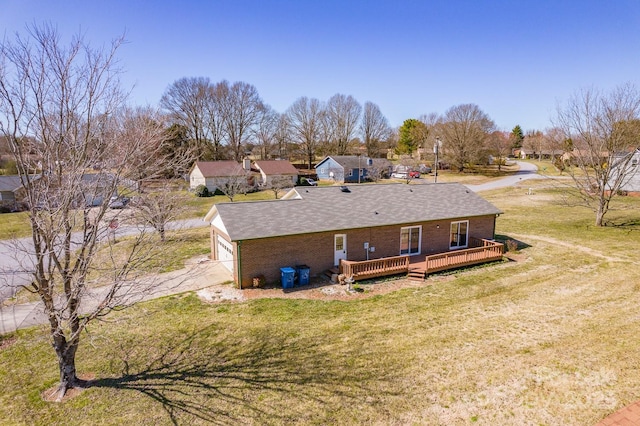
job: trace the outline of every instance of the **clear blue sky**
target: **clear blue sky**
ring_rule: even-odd
[[[134,86],[131,103],[156,105],[169,84],[182,77],[206,76],[214,83],[224,79],[254,84],[264,101],[282,113],[301,95],[326,100],[336,92],[354,96],[360,102],[376,102],[394,127],[428,112],[444,113],[450,106],[474,102],[505,131],[519,123],[524,130],[549,128],[557,106],[580,88],[591,87],[607,90],[626,82],[640,85],[640,0],[563,1],[519,0],[364,1],[246,0],[195,1],[75,0],[61,1],[0,0],[0,35],[11,37],[28,23],[53,22],[66,37],[81,30],[92,45],[102,45],[126,31],[127,42],[118,54],[126,71],[123,82]]]

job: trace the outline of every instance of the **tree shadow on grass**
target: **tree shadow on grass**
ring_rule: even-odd
[[[201,421],[213,424],[277,422],[282,423],[303,419],[316,422],[336,410],[347,409],[352,417],[359,404],[371,405],[373,399],[390,397],[384,390],[391,388],[384,383],[393,380],[399,371],[374,373],[371,369],[351,368],[347,365],[350,357],[357,356],[357,348],[353,349],[354,354],[342,354],[343,359],[329,352],[330,345],[318,345],[315,338],[293,339],[271,333],[258,334],[249,339],[245,338],[221,340],[209,337],[215,330],[210,326],[163,350],[162,354],[137,371],[133,371],[126,359],[121,360],[123,364],[121,377],[96,379],[90,386],[138,391],[161,404],[173,424]]]

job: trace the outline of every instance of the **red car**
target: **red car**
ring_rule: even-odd
[[[418,171],[410,171],[409,173],[409,177],[412,178],[420,178],[420,172]]]

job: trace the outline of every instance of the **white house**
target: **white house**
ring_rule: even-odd
[[[260,186],[269,186],[274,178],[285,178],[291,181],[292,186],[296,185],[298,178],[298,170],[289,162],[285,160],[259,160],[254,162],[254,167],[261,174]]]
[[[200,185],[205,185],[211,193],[215,192],[217,188],[225,183],[232,177],[237,178],[238,176],[247,174],[249,172],[241,164],[235,161],[217,161],[205,162],[199,161],[194,164],[190,173],[190,189],[194,190]]]

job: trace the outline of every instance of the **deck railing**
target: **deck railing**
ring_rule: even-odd
[[[458,250],[449,252],[426,256],[425,265],[426,273],[430,273],[454,268],[487,262],[501,259],[503,255],[504,244],[489,240],[470,238],[470,244],[473,248]]]
[[[342,260],[340,264],[341,273],[349,277],[353,277],[354,280],[359,280],[383,276],[404,273],[408,272],[409,262],[409,255],[390,257],[365,261],[352,261]]]
[[[424,262],[410,263],[410,258],[406,255],[363,261],[355,261],[341,260],[339,269],[341,273],[356,280],[360,280],[390,275],[406,273],[411,269],[421,270],[428,274],[449,269],[499,260],[503,257],[504,245],[491,240],[472,238],[468,239],[470,248],[426,256]]]

